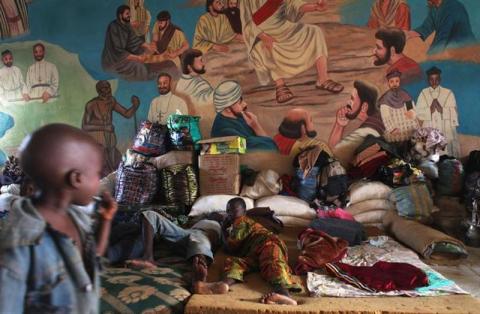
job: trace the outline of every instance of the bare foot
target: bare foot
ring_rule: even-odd
[[[273,292],[270,292],[262,297],[260,301],[261,303],[268,304],[273,304],[292,305],[297,305],[297,302],[291,298],[290,297]]]
[[[134,259],[132,260],[127,260],[125,263],[127,267],[132,268],[142,269],[149,268],[156,268],[157,266],[154,261],[138,259]]]
[[[197,294],[224,294],[228,293],[229,289],[229,287],[226,283],[222,282],[217,282],[209,283],[201,281],[197,281],[193,283],[193,292]]]
[[[193,272],[194,276],[193,277],[194,281],[206,281],[207,279],[208,271],[208,267],[206,257],[202,255],[195,255],[192,260]]]

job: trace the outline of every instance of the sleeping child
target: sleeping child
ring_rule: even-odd
[[[300,292],[303,290],[301,285],[293,280],[288,262],[287,248],[284,242],[276,235],[261,225],[245,215],[246,211],[246,204],[242,198],[233,198],[227,204],[227,218],[223,225],[227,252],[236,256],[227,257],[224,270],[225,276],[224,282],[228,287],[237,282],[242,282],[245,273],[255,270],[259,270],[263,279],[269,282],[273,287],[273,291],[265,295],[261,299],[261,303],[272,304],[298,305],[296,301],[292,299],[289,292]],[[231,225],[231,231],[227,230]]]

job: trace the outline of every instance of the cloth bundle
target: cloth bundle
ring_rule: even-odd
[[[277,195],[282,189],[282,185],[279,174],[272,170],[263,170],[258,173],[252,186],[244,184],[241,191],[240,195],[248,197],[252,199],[257,199],[268,196]]]
[[[338,261],[342,259],[346,253],[348,245],[347,240],[332,237],[324,232],[308,228],[301,233],[298,237],[298,246],[301,251],[301,253],[297,261],[295,268],[295,272],[297,275],[301,275],[313,270],[321,268],[327,263],[330,263]]]
[[[354,221],[335,218],[318,218],[313,220],[310,227],[316,230],[322,231],[328,234],[333,237],[341,238],[347,241],[350,246],[357,245],[361,244],[366,238],[366,234],[363,226],[361,223]]]
[[[429,218],[434,209],[433,201],[427,186],[425,183],[417,183],[397,188],[393,190],[390,196],[390,200],[394,203],[397,211],[400,216],[412,219],[420,220],[424,221]]]
[[[354,167],[349,171],[349,175],[354,178],[373,178],[380,167],[388,163],[391,158],[398,155],[394,146],[388,143],[383,138],[375,137],[370,135],[365,138],[363,143],[355,150],[355,158],[353,163]]]
[[[412,265],[405,263],[398,263],[379,261],[371,266],[354,266],[339,262],[337,263],[329,263],[325,265],[328,273],[338,278],[343,281],[353,285],[359,288],[370,292],[404,290],[411,290],[428,285],[428,277],[422,270]]]

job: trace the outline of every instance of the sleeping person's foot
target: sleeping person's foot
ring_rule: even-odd
[[[274,292],[270,292],[262,297],[260,301],[261,303],[268,304],[272,304],[291,305],[297,305],[297,302],[291,298],[291,297]]]
[[[208,270],[208,265],[206,257],[203,255],[194,255],[192,259],[193,275],[194,281],[205,281],[207,280]]]
[[[229,289],[229,286],[225,283],[220,281],[218,282],[214,282],[210,283],[202,281],[197,281],[193,283],[193,292],[197,294],[224,294],[228,293]]]

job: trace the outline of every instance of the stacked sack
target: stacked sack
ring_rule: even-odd
[[[393,189],[381,182],[375,181],[361,180],[351,185],[349,189],[349,197],[350,201],[345,210],[353,216],[356,221],[366,225],[381,225],[383,218],[387,211],[395,210],[395,206],[390,197],[392,190]]]

